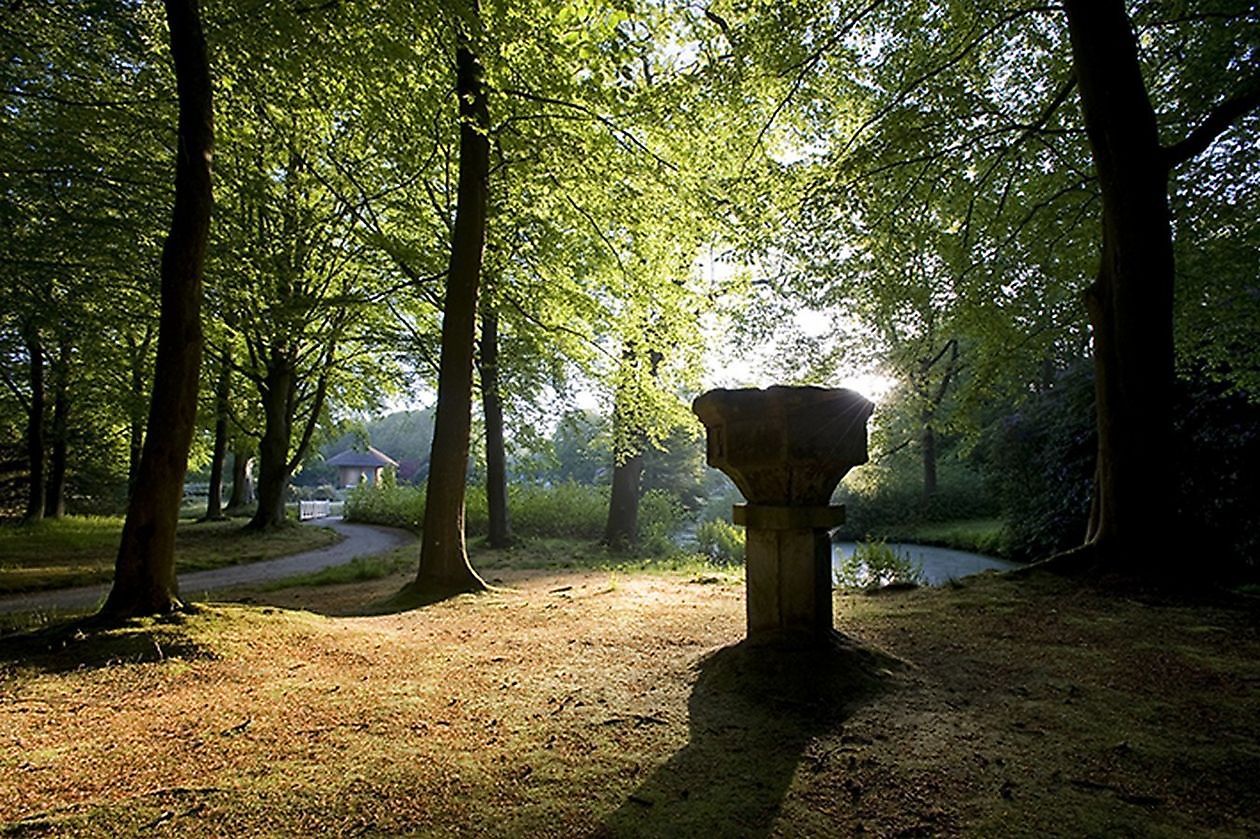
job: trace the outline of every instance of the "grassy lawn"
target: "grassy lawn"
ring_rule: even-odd
[[[1194,603],[1098,590],[1074,580],[985,576],[951,587],[869,595],[836,593],[837,625],[865,651],[765,656],[743,646],[744,599],[739,583],[705,584],[682,573],[619,573],[596,553],[574,568],[478,564],[498,588],[411,611],[361,617],[415,574],[411,563],[378,579],[250,594],[255,606],[212,604],[170,619],[137,621],[106,633],[51,632],[0,642],[0,834],[76,836],[192,835],[751,836],[1240,836],[1260,834],[1260,691],[1260,641],[1254,603]]]
[[[710,582],[739,583],[743,578],[743,565],[717,566],[696,555],[681,554],[659,557],[615,553],[584,540],[546,537],[524,540],[506,551],[487,548],[483,540],[477,539],[469,543],[470,562],[491,585],[502,582],[499,572],[540,571],[590,571],[610,574],[655,573],[692,577]],[[398,548],[383,555],[357,558],[346,564],[330,567],[314,573],[267,582],[258,587],[264,591],[277,591],[290,588],[332,586],[398,576],[403,579],[416,573],[419,549],[413,544]]]
[[[985,518],[915,525],[889,529],[875,535],[888,541],[903,541],[952,548],[992,556],[1004,556],[1004,523],[1001,519]]]
[[[119,517],[69,517],[61,520],[47,520],[32,526],[0,526],[0,594],[42,590],[109,581],[112,577],[114,561],[123,522]],[[241,532],[242,520],[200,523],[182,519],[177,533],[176,562],[178,572],[188,572],[279,557],[334,543],[340,538],[333,530],[317,527],[294,527],[263,535],[249,534]]]

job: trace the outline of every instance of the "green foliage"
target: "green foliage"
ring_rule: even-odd
[[[608,488],[584,486],[572,481],[549,487],[524,484],[509,485],[509,503],[514,531],[520,536],[534,538],[564,537],[596,540],[602,537],[608,508]],[[349,492],[344,513],[347,520],[380,524],[419,530],[423,524],[425,488],[401,486],[392,487],[362,485]],[[671,495],[659,490],[651,490],[641,498],[639,511],[640,551],[652,555],[663,555],[676,550],[673,539],[683,522],[683,508]],[[466,499],[466,533],[469,537],[485,535],[488,519],[484,489],[470,486]]]
[[[608,498],[606,489],[580,485],[572,480],[549,487],[529,484],[514,484],[509,486],[509,505],[514,530],[519,534],[537,537],[569,537],[595,540],[602,535],[607,513]]]
[[[745,502],[742,494],[728,476],[716,469],[707,469],[703,486],[704,504],[697,514],[697,519],[702,522],[717,519],[730,521],[734,505]]]
[[[351,490],[346,499],[343,514],[346,521],[378,524],[419,531],[423,521],[425,500],[424,487],[396,486],[389,488],[360,484]]]
[[[571,410],[562,414],[549,438],[531,441],[534,445],[529,449],[518,453],[512,468],[516,473],[532,481],[551,484],[574,483],[592,485],[605,481],[612,462],[611,428],[607,418],[593,411]]]
[[[1053,386],[1028,396],[1017,408],[998,419],[988,432],[986,460],[991,481],[1002,504],[1002,511],[1007,521],[1010,556],[1020,559],[1040,558],[1077,545],[1084,539],[1097,447],[1093,419],[1093,380],[1090,365],[1081,363],[1061,374]]]
[[[653,556],[663,556],[678,552],[675,537],[682,525],[684,518],[684,510],[676,498],[669,493],[662,490],[657,489],[645,492],[640,499],[638,523],[639,527],[639,539],[638,552]]]
[[[922,569],[907,557],[899,554],[882,540],[873,540],[868,537],[866,541],[857,543],[854,552],[842,560],[835,574],[836,583],[845,587],[871,589],[893,584],[919,584],[923,582]]]
[[[686,510],[695,510],[703,504],[703,481],[707,469],[704,455],[705,449],[703,432],[698,423],[692,421],[674,428],[659,444],[647,447],[644,453],[644,470],[642,478],[642,486],[645,492],[658,489],[672,495]]]
[[[872,463],[855,470],[842,482],[835,500],[846,507],[846,521],[838,530],[844,538],[856,538],[867,533],[886,535],[920,524],[989,517],[998,512],[997,504],[983,476],[960,461],[951,459],[941,463],[939,488],[934,496],[924,499],[920,477],[912,471]]]
[[[997,518],[983,518],[914,525],[902,530],[896,530],[883,534],[890,540],[940,546],[989,556],[1006,557],[1011,554],[1006,522]]]
[[[739,527],[723,519],[712,519],[700,523],[697,527],[695,536],[700,552],[714,561],[723,564],[742,564],[745,558],[746,545],[744,528]]]

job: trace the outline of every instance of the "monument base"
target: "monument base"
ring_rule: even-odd
[[[843,522],[844,507],[779,507],[756,505],[738,505],[733,512],[734,523],[746,526],[746,594],[748,638],[752,641],[790,641],[794,638],[810,643],[829,636],[833,629],[831,544],[828,529]]]

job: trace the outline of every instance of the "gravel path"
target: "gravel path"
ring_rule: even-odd
[[[379,526],[347,523],[337,517],[317,520],[309,523],[329,527],[346,537],[337,544],[277,559],[231,566],[181,575],[178,581],[181,594],[184,598],[201,599],[209,591],[316,572],[328,567],[347,563],[357,557],[380,554],[414,540],[414,535],[402,530]],[[58,610],[83,610],[102,602],[108,591],[108,583],[62,589],[0,596],[0,613]]]

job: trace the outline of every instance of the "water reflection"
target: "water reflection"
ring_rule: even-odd
[[[909,543],[890,543],[886,544],[899,555],[909,558],[911,562],[922,569],[924,581],[927,585],[937,586],[946,584],[950,579],[958,579],[989,570],[1005,571],[1021,567],[1018,563],[966,551]],[[833,570],[838,571],[842,562],[853,554],[856,542],[835,542],[833,546]]]

